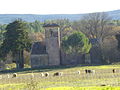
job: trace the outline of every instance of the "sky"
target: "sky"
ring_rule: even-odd
[[[120,9],[120,0],[0,0],[0,14],[78,14],[85,13],[100,12],[116,10]]]

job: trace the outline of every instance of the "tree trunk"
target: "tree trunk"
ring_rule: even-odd
[[[16,58],[16,63],[17,69],[21,69],[24,68],[24,59],[23,50],[19,51],[18,50],[17,60]]]
[[[21,50],[20,53],[20,69],[24,68],[24,59],[23,50]]]
[[[16,52],[15,56],[16,64],[16,68],[19,69],[19,52]]]

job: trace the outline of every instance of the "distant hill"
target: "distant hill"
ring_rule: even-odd
[[[120,20],[120,10],[116,10],[112,11],[109,11],[108,14],[113,18],[111,19]]]
[[[16,19],[20,18],[28,22],[32,22],[36,20],[38,20],[42,22],[46,20],[62,19],[68,19],[73,21],[74,20],[78,20],[84,15],[82,14],[56,14],[44,15],[30,14],[0,14],[0,24],[6,24],[11,22],[15,20]]]
[[[76,20],[80,20],[83,15],[86,15],[84,14],[55,14],[45,15],[31,14],[0,14],[0,24],[6,24],[11,22],[15,20],[16,19],[20,18],[28,22],[32,22],[36,20],[38,20],[42,22],[46,20],[61,19],[68,19],[73,21]],[[120,10],[113,10],[115,11],[110,11],[108,12],[110,16],[114,19],[116,19],[120,20]]]

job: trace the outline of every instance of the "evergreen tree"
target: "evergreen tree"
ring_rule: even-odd
[[[42,24],[41,22],[36,20],[37,21],[31,22],[33,23],[28,23],[29,32],[31,33],[32,32],[37,32],[35,33],[39,32],[43,33],[44,31],[43,27],[42,26],[43,22]]]
[[[83,33],[79,32],[75,32],[73,33],[69,36],[64,37],[62,43],[63,48],[66,53],[88,53],[91,47],[91,43],[90,45],[89,40]]]
[[[28,38],[27,26],[26,22],[23,21],[19,19],[17,20],[16,20],[11,23],[7,25],[6,29],[7,31],[5,33],[5,38],[1,47],[1,51],[2,49],[1,53],[3,57],[5,56],[10,52],[12,52],[13,56],[17,57],[16,58],[17,69],[18,68],[24,68],[24,50],[30,50],[31,42]]]
[[[4,33],[7,31],[5,29],[7,25],[6,24],[2,25],[0,23],[0,47],[3,42],[4,38]]]
[[[120,34],[118,34],[117,33],[116,38],[118,42],[118,46],[117,47],[120,52]]]

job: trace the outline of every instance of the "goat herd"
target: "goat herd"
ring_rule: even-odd
[[[83,71],[87,74],[88,74],[92,73],[95,74],[95,70],[86,69]],[[63,74],[63,72],[55,72],[55,74],[54,72],[52,76],[62,76]],[[47,72],[43,73],[41,73],[41,77],[48,77],[49,75],[49,73]],[[12,76],[12,78],[16,78],[17,77],[17,73],[13,73]],[[116,73],[116,69],[112,69],[112,73]],[[79,71],[74,72],[77,74],[78,74],[82,73]],[[32,77],[34,77],[34,74],[32,72]],[[10,78],[9,74],[8,73],[7,77]],[[2,75],[0,75],[0,79],[2,79]]]

